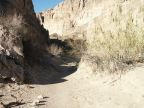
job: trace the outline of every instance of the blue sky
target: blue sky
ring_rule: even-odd
[[[44,10],[46,10],[55,6],[59,3],[63,1],[64,0],[33,0],[34,7],[36,12],[40,12]]]

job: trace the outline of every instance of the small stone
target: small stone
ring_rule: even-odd
[[[37,99],[32,102],[36,103],[39,103],[40,101]]]
[[[7,49],[6,51],[6,55],[9,56],[10,56],[10,53]]]
[[[29,105],[31,106],[36,106],[36,102],[35,104],[34,102]]]
[[[17,80],[13,77],[10,79],[15,82]]]
[[[36,106],[40,101],[37,99],[33,101],[30,105],[32,106]]]
[[[36,98],[41,99],[43,99],[43,97],[44,96],[40,95]]]

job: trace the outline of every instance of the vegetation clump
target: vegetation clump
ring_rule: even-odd
[[[138,18],[134,17],[139,15],[142,19],[143,17],[144,11],[141,10],[143,10],[142,7],[138,9],[139,13],[135,13],[134,11],[129,11],[126,15],[122,13],[122,9],[121,6],[116,7],[117,11],[112,12],[111,16],[109,19],[110,21],[109,26],[110,28],[109,29],[105,29],[105,26],[101,25],[103,24],[95,25],[95,29],[93,39],[92,37],[91,41],[87,41],[87,51],[90,56],[98,62],[95,62],[97,66],[97,68],[100,68],[100,70],[112,72],[117,72],[115,71],[126,69],[124,68],[128,66],[127,65],[133,64],[137,62],[143,62],[144,58],[144,30],[142,26],[142,25],[144,22],[139,19],[141,18]],[[140,25],[139,23],[140,21]]]

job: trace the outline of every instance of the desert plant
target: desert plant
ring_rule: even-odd
[[[113,29],[106,30],[101,23],[98,27],[98,24],[95,28],[95,37],[94,35],[92,40],[93,41],[87,42],[87,50],[89,55],[95,57],[95,58],[100,61],[94,62],[97,64],[97,68],[101,68],[101,70],[105,71],[114,72],[125,69],[126,66],[127,68],[127,65],[136,63],[144,60],[144,31],[143,27],[139,26],[137,23],[137,17],[136,20],[133,16],[133,15],[132,11],[129,11],[125,17],[125,15],[123,16],[119,10],[122,8],[118,8],[118,12],[114,12],[117,13],[112,15],[110,20],[109,20],[111,24],[108,26],[114,26]],[[143,14],[143,12],[140,13]]]
[[[63,50],[63,48],[58,46],[59,45],[53,44],[49,45],[49,47],[47,49],[47,51],[51,54],[55,56],[58,56],[62,54]]]

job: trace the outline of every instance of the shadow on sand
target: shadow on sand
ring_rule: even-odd
[[[26,76],[26,84],[32,84],[43,85],[50,84],[61,83],[67,81],[65,78],[65,77],[70,75],[74,73],[75,71],[76,73],[77,68],[77,64],[79,61],[78,59],[70,57],[53,57],[45,56],[41,61],[41,63],[36,65],[32,66],[32,70],[30,70]]]

